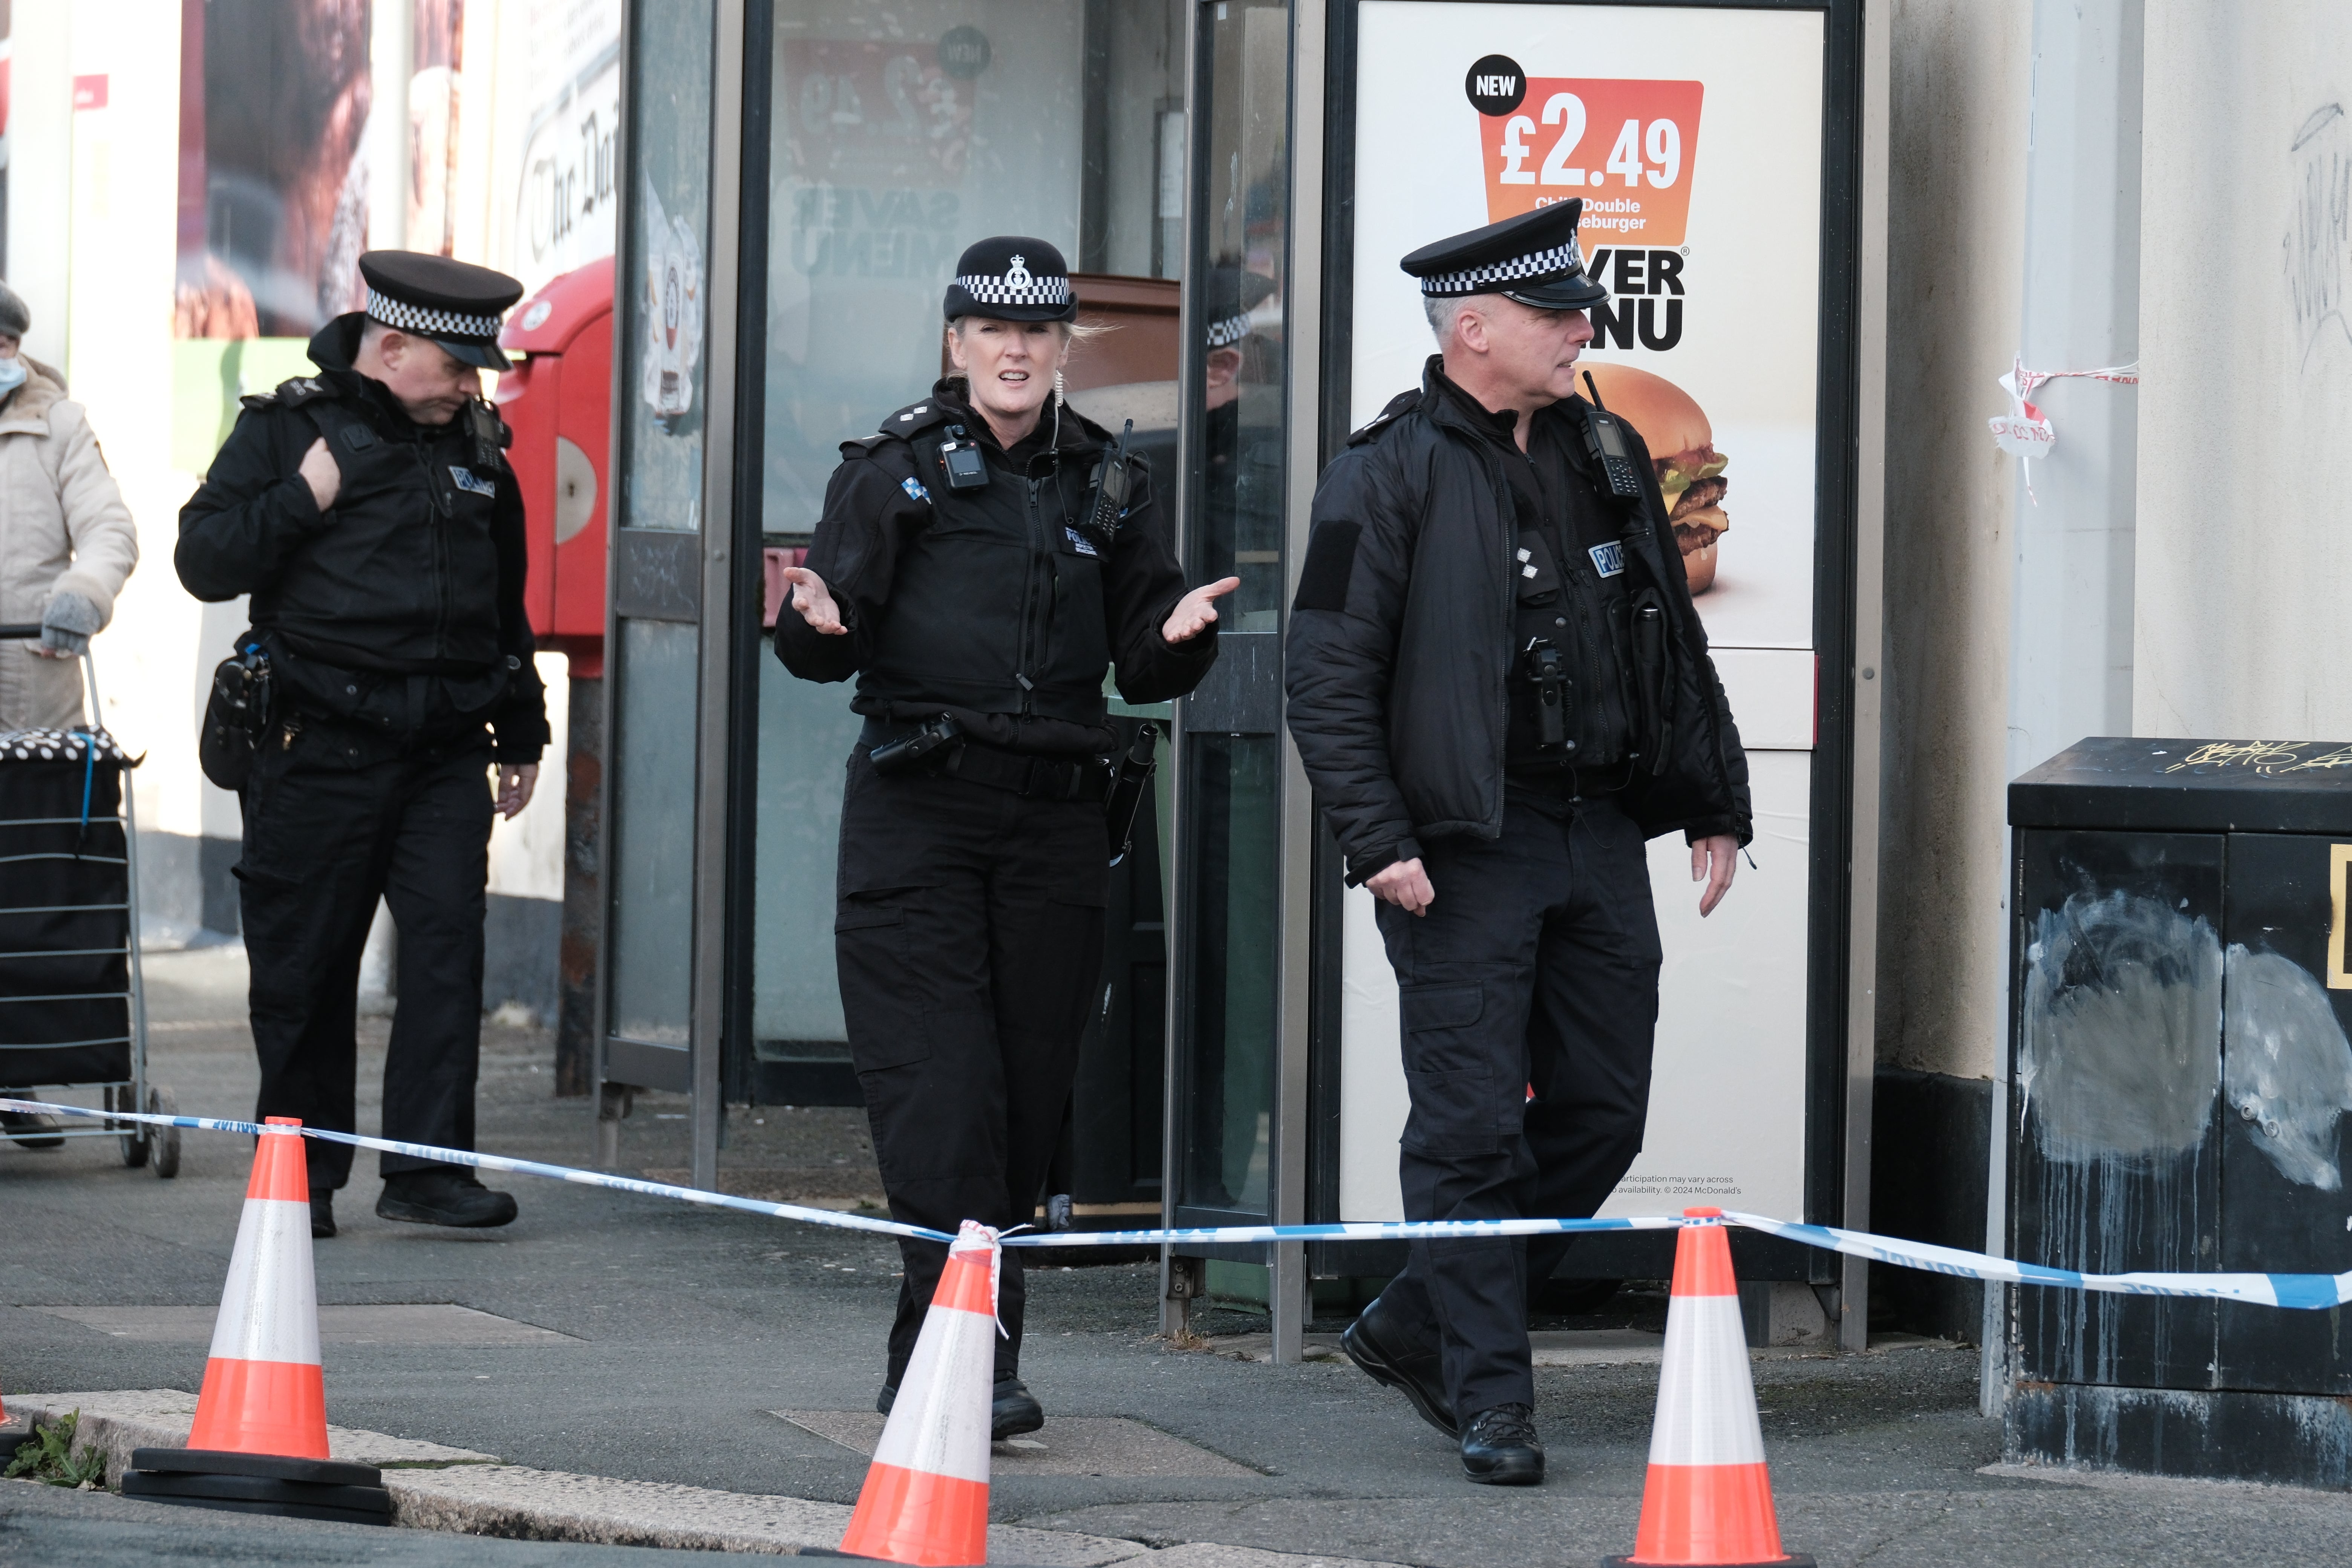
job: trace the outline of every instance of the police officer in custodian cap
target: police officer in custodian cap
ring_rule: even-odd
[[[237,424],[183,512],[174,565],[191,594],[211,603],[249,594],[251,630],[237,639],[236,668],[251,676],[250,745],[228,773],[242,801],[241,913],[250,971],[251,1025],[262,1073],[257,1116],[289,1116],[328,1130],[354,1131],[356,990],[362,952],[380,897],[399,930],[397,1005],[384,1071],[383,1135],[393,1140],[471,1149],[482,993],[487,846],[494,811],[511,818],[529,802],[549,730],[523,599],[526,557],[521,500],[503,454],[506,429],[482,397],[478,370],[506,367],[496,336],[521,286],[506,275],[435,256],[378,251],[360,258],[367,308],[328,321],[308,345],[320,372],[246,399]],[[481,1187],[470,1169],[387,1152],[379,1216],[461,1227],[502,1226],[517,1214],[511,1196]],[[333,1236],[332,1194],[350,1176],[351,1147],[308,1142],[313,1236]],[[207,720],[207,772],[224,783],[213,745],[225,713],[218,700]]]
[[[1214,599],[1238,585],[1231,577],[1187,592],[1148,468],[1060,398],[1061,371],[1076,332],[1077,302],[1060,251],[1039,238],[999,236],[966,249],[944,300],[951,373],[866,437],[845,442],[804,566],[791,569],[792,602],[776,624],[777,657],[803,679],[858,681],[852,706],[866,721],[847,764],[837,880],[836,952],[849,1046],[866,1100],[883,1184],[896,1218],[952,1233],[965,1218],[1004,1228],[1031,1221],[1072,1089],[1086,1006],[1102,966],[1108,886],[1104,755],[1116,746],[1102,689],[1108,667],[1128,702],[1154,703],[1191,691],[1216,657]],[[1024,1300],[1019,1252],[1003,1256],[992,1428],[998,1438],[1038,1428],[1044,1413],[1017,1375]],[[946,1258],[944,1247],[910,1240],[878,1408],[889,1410]]]
[[[1688,839],[1704,915],[1725,895],[1751,826],[1745,757],[1694,608],[1648,454],[1631,427],[1577,395],[1575,360],[1593,335],[1585,310],[1606,295],[1583,274],[1574,199],[1434,244],[1406,258],[1439,344],[1420,387],[1399,395],[1322,475],[1287,641],[1288,722],[1353,884],[1369,886],[1401,994],[1402,1046],[1412,1107],[1400,1147],[1403,1211],[1411,1220],[1583,1216],[1596,1211],[1642,1148],[1662,961],[1643,843],[1671,830]],[[1565,1254],[1566,1237],[1413,1242],[1408,1268],[1342,1336],[1348,1355],[1458,1442],[1471,1479],[1504,1485],[1539,1482],[1544,1454],[1533,1424],[1527,1300]]]

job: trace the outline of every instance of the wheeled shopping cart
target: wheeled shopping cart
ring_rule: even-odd
[[[78,1087],[102,1090],[104,1110],[177,1113],[173,1095],[148,1079],[147,1025],[141,965],[135,808],[126,774],[132,763],[99,721],[87,729],[0,731],[0,1088],[21,1091]],[[93,1121],[26,1135],[11,1130],[16,1142],[40,1147],[66,1138],[116,1137],[126,1166],[147,1165],[164,1179],[178,1173],[179,1131],[126,1122]],[[94,658],[86,651],[81,661],[91,713],[102,718]],[[4,625],[0,640],[37,638],[38,626]]]

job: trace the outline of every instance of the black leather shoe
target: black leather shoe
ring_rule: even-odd
[[[993,1387],[992,1408],[992,1441],[1002,1441],[1009,1437],[1036,1431],[1042,1427],[1045,1418],[1041,1405],[1018,1377],[1007,1377],[996,1382]]]
[[[1462,1437],[1460,1450],[1464,1467],[1471,1481],[1492,1485],[1538,1485],[1543,1480],[1545,1454],[1533,1425],[1531,1406],[1514,1403],[1492,1407],[1475,1415]]]
[[[494,1227],[509,1224],[518,1215],[517,1204],[510,1194],[484,1188],[468,1170],[445,1168],[402,1173],[386,1178],[375,1212],[380,1218],[456,1227]]]
[[[1041,1429],[1045,1420],[1041,1405],[1017,1377],[1008,1377],[994,1384],[992,1404],[992,1441],[998,1441]],[[887,1416],[894,1407],[898,1386],[886,1384],[877,1396],[877,1410]]]
[[[1437,1347],[1412,1345],[1383,1313],[1381,1300],[1377,1298],[1341,1335],[1341,1349],[1357,1366],[1378,1382],[1402,1391],[1422,1418],[1451,1438],[1460,1436],[1444,1385]]]
[[[310,1195],[310,1233],[313,1240],[335,1237],[338,1232],[332,1211],[333,1189],[312,1190]]]

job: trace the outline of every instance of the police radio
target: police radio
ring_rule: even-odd
[[[1130,477],[1128,449],[1133,428],[1133,419],[1126,420],[1116,447],[1099,471],[1096,504],[1089,522],[1105,539],[1115,535],[1125,515]]]
[[[979,446],[971,441],[961,425],[950,425],[948,428],[948,439],[939,449],[950,490],[969,490],[982,488],[989,482],[984,455]]]
[[[1585,434],[1589,455],[1600,465],[1613,500],[1639,502],[1643,495],[1635,465],[1619,421],[1605,410],[1589,371],[1583,376],[1590,401],[1585,421]]]

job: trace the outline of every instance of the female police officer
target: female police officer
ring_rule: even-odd
[[[1102,963],[1107,881],[1103,755],[1115,747],[1102,689],[1108,664],[1129,702],[1165,701],[1193,689],[1215,658],[1215,598],[1238,585],[1231,577],[1186,593],[1145,468],[1062,401],[1059,386],[1078,308],[1061,254],[1043,239],[999,236],[967,248],[945,297],[946,346],[955,370],[920,400],[887,416],[878,436],[845,442],[804,567],[790,569],[793,614],[778,616],[776,654],[802,679],[859,681],[852,706],[866,721],[848,764],[838,866],[836,948],[843,1006],[884,1184],[897,1219],[951,1232],[967,1217],[1003,1228],[1031,1219],[1072,1088],[1084,1016]],[[1044,1414],[1017,1376],[1024,1310],[1023,1273],[1015,1251],[1003,1259],[992,1426],[997,1438],[1038,1428]],[[879,1407],[889,1410],[946,1256],[943,1246],[904,1242],[905,1270]]]

